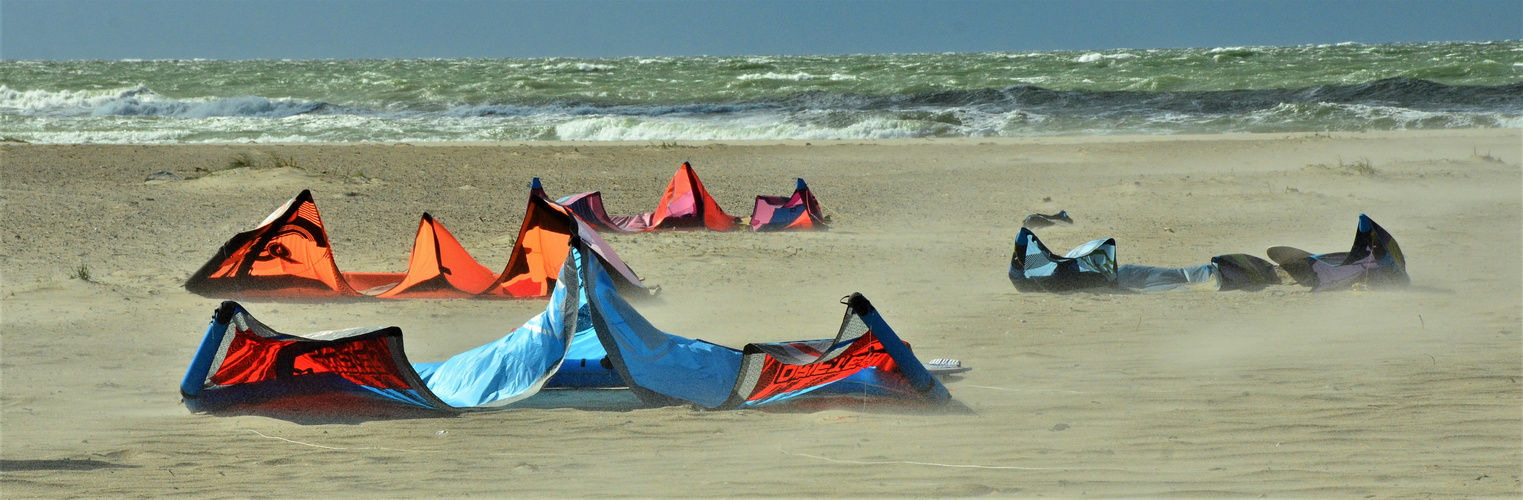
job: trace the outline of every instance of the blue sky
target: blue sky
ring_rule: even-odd
[[[448,1],[336,0],[185,1],[181,0],[0,0],[0,59],[255,59],[466,57],[584,57],[1010,51],[1308,44],[1350,41],[1370,43],[1462,40],[1523,39],[1523,0],[1403,1],[1270,0],[1218,1],[1182,0],[1024,1],[796,0]]]

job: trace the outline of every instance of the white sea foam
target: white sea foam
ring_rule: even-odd
[[[1086,63],[1096,62],[1104,60],[1124,60],[1137,58],[1137,55],[1127,53],[1109,54],[1104,54],[1096,52],[1091,52],[1074,59],[1075,62]]]
[[[153,92],[143,86],[93,91],[81,91],[67,90],[59,91],[35,90],[17,91],[0,84],[0,113],[29,115],[42,114],[88,114],[87,110],[125,99],[155,99]]]
[[[552,69],[568,69],[583,72],[590,72],[609,71],[614,69],[614,66],[576,61],[565,61],[554,64],[546,64],[546,67]],[[546,63],[554,62],[559,59],[554,58],[545,60]]]
[[[158,116],[182,118],[237,117],[280,118],[310,112],[318,107],[318,103],[282,99],[276,100],[253,96],[247,96],[199,102],[195,101],[179,101],[145,100],[134,98],[117,99],[91,109],[92,116]]]
[[[870,118],[839,128],[802,124],[785,120],[775,116],[760,116],[739,120],[647,119],[628,117],[602,117],[578,119],[556,125],[554,129],[556,139],[582,141],[714,140],[857,139],[884,139],[924,137],[934,135],[949,125],[909,120]]]
[[[180,140],[186,133],[182,131],[157,130],[145,131],[100,130],[90,131],[65,131],[22,136],[23,140],[30,142],[46,144],[157,144],[184,142]]]
[[[204,100],[176,100],[166,99],[143,86],[131,88],[96,91],[56,91],[38,90],[16,91],[0,85],[0,113],[33,116],[157,116],[187,118],[204,118],[218,116],[243,116],[269,118],[277,118],[309,112],[317,108],[320,103],[283,99],[274,99],[252,96]]]
[[[91,118],[35,116],[7,122],[0,135],[38,143],[221,143],[244,142],[393,142],[555,140],[614,141],[699,140],[871,139],[1145,133],[1153,134],[1317,130],[1383,130],[1482,127],[1523,128],[1523,114],[1433,112],[1381,106],[1315,103],[1289,104],[1242,114],[1199,114],[1172,112],[1106,117],[1041,114],[1022,110],[988,111],[975,108],[954,108],[927,116],[884,111],[844,111],[833,109],[794,111],[758,109],[745,112],[636,115],[526,113],[479,116],[411,116],[301,115],[279,120],[250,117],[218,117],[165,120],[114,120],[108,123]]]
[[[747,81],[762,80],[795,81],[806,81],[815,79],[816,77],[807,73],[801,72],[790,74],[784,74],[772,72],[768,72],[763,74],[744,74],[736,77],[737,80]]]

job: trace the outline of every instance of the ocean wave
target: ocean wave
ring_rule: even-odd
[[[1393,106],[1432,111],[1523,111],[1523,82],[1497,86],[1452,86],[1426,80],[1394,78],[1354,85],[1332,85],[1293,89],[1203,91],[1105,91],[1051,90],[1026,84],[997,89],[954,90],[883,96],[848,94],[815,91],[796,94],[778,101],[784,108],[825,109],[914,109],[961,107],[987,110],[1033,110],[1050,114],[1083,115],[1148,114],[1166,112],[1206,114],[1243,113],[1272,108],[1285,103],[1325,103]],[[1171,83],[1168,78],[1153,82],[1164,87]]]
[[[881,117],[868,117],[840,127],[831,127],[780,119],[768,120],[711,122],[688,120],[646,120],[628,117],[599,117],[575,120],[554,126],[555,139],[571,141],[629,141],[678,140],[820,140],[843,139],[896,139],[959,135],[953,132],[954,127],[946,124],[913,120],[903,120]]]
[[[1363,104],[1318,103],[1283,104],[1270,109],[1240,116],[1222,117],[1216,121],[1236,122],[1234,128],[1240,131],[1302,131],[1313,126],[1322,130],[1353,131],[1366,130],[1409,130],[1475,128],[1518,128],[1523,125],[1523,113],[1429,111],[1400,107]]]
[[[168,99],[145,87],[92,91],[15,90],[0,85],[0,113],[28,116],[141,116],[191,118],[227,117],[280,118],[312,113],[335,115],[350,114],[387,118],[446,117],[602,116],[728,115],[761,111],[790,112],[813,110],[941,110],[972,109],[984,112],[1029,111],[1055,115],[1100,116],[1167,113],[1206,114],[1249,113],[1288,104],[1334,104],[1394,107],[1437,112],[1449,111],[1523,113],[1523,82],[1493,86],[1455,86],[1422,79],[1392,78],[1351,85],[1326,85],[1288,89],[1202,91],[1159,90],[1178,86],[1183,78],[1162,76],[1136,82],[1136,90],[1099,91],[1053,90],[1033,85],[881,95],[811,90],[770,98],[708,103],[679,103],[625,104],[566,100],[543,103],[462,104],[404,103],[379,108],[335,105],[317,101],[249,96],[208,99]]]
[[[570,69],[581,72],[591,72],[610,71],[616,68],[610,65],[581,62],[563,62],[550,67],[557,69]]]
[[[266,118],[283,118],[308,113],[319,109],[323,103],[282,99],[271,99],[253,96],[218,99],[206,102],[145,100],[134,98],[116,100],[90,109],[92,116],[153,116],[183,118],[237,117]]]
[[[0,113],[30,116],[97,117],[120,116],[145,116],[187,118],[232,117],[281,118],[312,112],[322,108],[324,104],[319,102],[246,96],[203,100],[181,100],[167,99],[144,86],[100,91],[55,91],[39,90],[17,91],[0,85]]]
[[[805,81],[814,80],[816,77],[807,73],[801,72],[790,74],[783,74],[772,72],[760,74],[755,73],[739,75],[736,79],[742,81],[767,80],[790,81]]]
[[[1090,63],[1108,60],[1118,60],[1137,59],[1137,55],[1128,53],[1106,54],[1095,52],[1091,52],[1082,55],[1074,59],[1074,62],[1085,63]]]
[[[303,115],[281,120],[240,117],[223,117],[177,120],[114,120],[110,122],[74,118],[34,117],[0,122],[0,136],[40,143],[149,143],[519,141],[559,140],[594,141],[900,139],[934,137],[955,137],[1286,132],[1441,129],[1452,128],[1523,128],[1523,114],[1425,111],[1383,106],[1316,103],[1281,105],[1248,113],[1218,114],[1163,112],[1147,114],[1067,115],[1015,110],[994,113],[973,109],[921,111],[774,110],[732,115],[650,116],[592,115],[542,115],[486,117],[387,117],[348,115]]]
[[[332,104],[315,101],[254,96],[171,100],[144,86],[84,91],[16,90],[0,85],[0,135],[35,142],[208,142],[589,140],[593,141],[837,139],[870,139],[1139,133],[1150,134],[1384,130],[1460,128],[1523,128],[1523,82],[1490,86],[1455,86],[1422,79],[1394,78],[1349,85],[1324,85],[1289,89],[1194,91],[1155,90],[1178,86],[1177,80],[1158,76],[1129,91],[1054,90],[1026,84],[996,88],[939,90],[887,95],[819,90],[717,102],[636,104],[564,99],[549,102]],[[135,121],[126,117],[174,118]]]
[[[28,115],[53,114],[57,110],[86,110],[106,105],[119,100],[136,98],[143,95],[154,95],[146,86],[103,90],[63,90],[59,91],[37,90],[19,91],[0,84],[0,113]],[[86,111],[74,114],[90,114]]]
[[[540,116],[595,116],[602,115],[625,116],[707,115],[730,114],[779,108],[774,103],[695,104],[673,105],[603,105],[575,102],[559,102],[546,105],[531,106],[525,105],[479,105],[457,106],[444,111],[443,115],[458,117],[517,117]]]

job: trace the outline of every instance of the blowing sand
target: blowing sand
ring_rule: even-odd
[[[3,181],[0,395],[0,491],[8,498],[42,496],[752,496],[946,496],[996,494],[1027,496],[1514,496],[1523,491],[1523,240],[1523,133],[1516,129],[1400,133],[714,144],[226,145],[204,146],[0,145]],[[732,214],[747,215],[756,194],[787,194],[795,176],[806,178],[835,224],[824,233],[662,233],[607,236],[631,267],[663,291],[661,302],[636,305],[658,328],[727,345],[832,336],[850,292],[862,291],[923,358],[958,357],[975,370],[949,384],[955,403],[937,412],[885,407],[705,412],[685,407],[517,409],[452,417],[282,414],[195,415],[180,405],[177,387],[218,301],[188,294],[179,286],[228,236],[251,227],[303,187],[313,190],[345,271],[402,271],[420,214],[436,215],[489,269],[504,265],[523,211],[529,178],[541,176],[552,196],[602,189],[611,214],[651,211],[674,169],[691,160],[712,195]],[[1078,224],[1037,231],[1059,253],[1092,238],[1116,237],[1120,262],[1166,266],[1201,265],[1214,255],[1289,245],[1317,252],[1347,251],[1360,213],[1367,213],[1399,239],[1414,283],[1406,290],[1312,293],[1290,284],[1259,292],[1017,294],[1005,276],[1014,237],[1025,214],[1068,209]],[[292,333],[365,325],[400,325],[413,362],[435,361],[503,334],[543,308],[544,301],[414,300],[355,304],[246,303],[268,325]],[[164,169],[187,180],[145,183],[148,174]],[[258,168],[223,170],[246,151]],[[91,280],[70,279],[85,265]]]

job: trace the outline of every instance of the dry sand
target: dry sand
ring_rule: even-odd
[[[0,492],[6,496],[165,496],[367,497],[472,496],[1032,496],[1515,497],[1523,491],[1523,317],[1522,130],[1463,130],[1395,133],[697,144],[243,145],[190,146],[0,145],[3,181],[0,395]],[[949,385],[956,403],[941,412],[879,407],[707,412],[686,408],[575,408],[519,409],[444,418],[279,414],[197,415],[180,405],[177,386],[217,301],[188,294],[179,286],[228,236],[251,227],[301,188],[313,189],[345,271],[401,271],[421,212],[432,212],[489,268],[505,264],[532,176],[541,176],[552,196],[601,189],[612,213],[650,211],[678,163],[692,161],[713,196],[731,213],[747,216],[755,194],[787,194],[796,175],[807,179],[836,223],[829,233],[697,233],[613,235],[607,239],[665,298],[639,310],[667,332],[728,344],[833,336],[849,292],[862,291],[922,357],[957,357],[975,370]],[[1312,293],[1291,284],[1256,293],[1018,294],[1005,277],[1013,239],[1025,214],[1067,209],[1079,223],[1039,232],[1059,252],[1092,238],[1116,237],[1122,264],[1201,265],[1214,255],[1289,245],[1323,253],[1348,249],[1360,212],[1392,231],[1406,252],[1413,285],[1407,290]],[[413,361],[435,361],[501,335],[541,309],[544,301],[412,301],[336,305],[250,302],[251,312],[277,329],[295,333],[364,325],[401,325]],[[241,151],[266,165],[272,152],[296,166],[218,171]],[[162,169],[196,179],[145,184],[146,175]],[[90,282],[68,277],[88,265]],[[1350,167],[1366,158],[1374,174]]]

